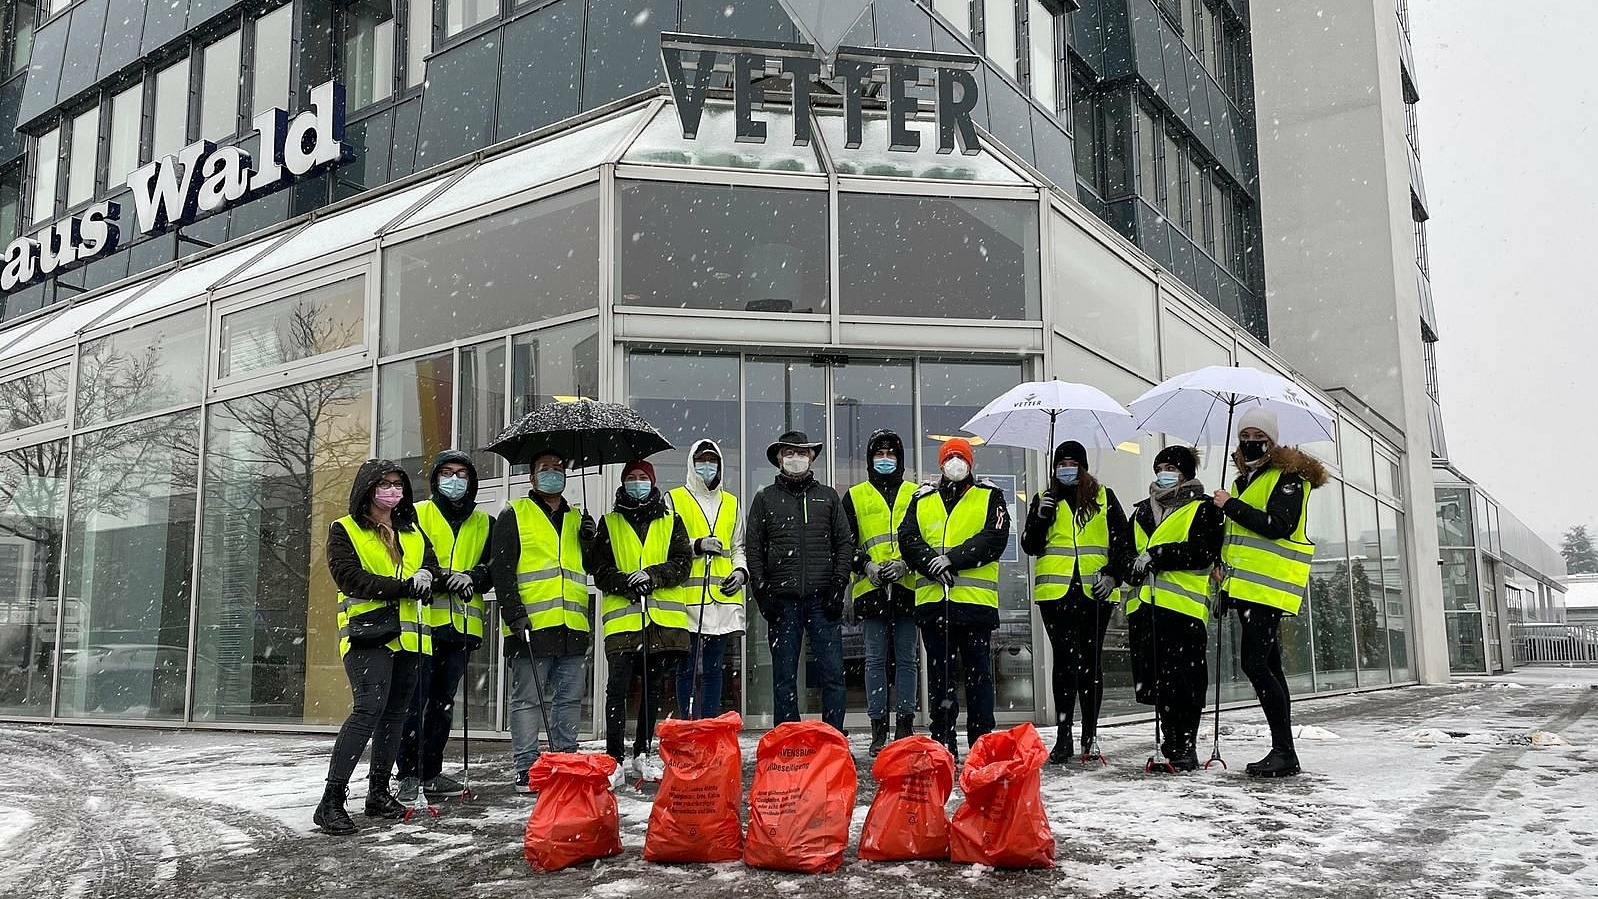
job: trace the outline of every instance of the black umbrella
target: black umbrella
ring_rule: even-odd
[[[672,444],[634,410],[621,404],[581,399],[570,402],[555,402],[538,407],[507,427],[485,449],[500,455],[513,464],[530,464],[540,453],[551,452],[561,455],[570,470],[625,462],[673,449]]]

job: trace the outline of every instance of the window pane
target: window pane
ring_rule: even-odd
[[[394,460],[403,466],[416,484],[422,483],[434,455],[453,446],[452,428],[454,385],[452,352],[385,365],[379,370],[378,457]]]
[[[196,518],[199,412],[192,411],[81,434],[74,439],[65,594],[68,602],[61,666],[60,713],[65,716],[162,719],[182,718],[187,675],[190,583]]]
[[[1191,235],[1197,236],[1201,233],[1200,216],[1200,180],[1203,176],[1202,163],[1196,155],[1196,149],[1189,147],[1189,152],[1183,154],[1184,176],[1183,210],[1182,223],[1184,229]]]
[[[66,202],[69,207],[92,199],[95,193],[99,130],[99,108],[95,107],[73,118],[70,145],[67,194]]]
[[[618,304],[657,307],[805,313],[825,312],[828,306],[827,194],[820,192],[643,181],[621,182],[617,232]]]
[[[493,440],[506,425],[506,348],[502,338],[472,347],[463,348],[460,353],[459,414],[460,437],[457,444],[471,453],[481,479],[500,477],[504,471],[504,459],[496,454],[481,449]]]
[[[108,185],[114,187],[125,183],[129,174],[140,165],[141,120],[143,109],[143,84],[137,84],[118,94],[113,98],[111,108],[110,137],[108,151]]]
[[[194,309],[125,331],[84,343],[80,351],[75,415],[79,426],[87,426],[200,401],[203,392],[207,313],[205,309]]]
[[[36,223],[50,220],[54,216],[60,148],[60,131],[58,127],[37,138],[35,146],[33,192],[31,211],[31,222]]]
[[[1341,467],[1345,479],[1354,484],[1368,490],[1373,490],[1375,474],[1372,458],[1372,440],[1364,431],[1352,426],[1345,421],[1338,431]]]
[[[219,378],[229,378],[361,344],[364,339],[364,278],[358,277],[309,290],[303,293],[223,316],[221,320]]]
[[[397,245],[385,253],[382,348],[385,354],[434,345],[597,307],[599,286],[598,188],[585,187]]]
[[[256,19],[253,77],[252,116],[270,108],[289,108],[289,67],[292,54],[291,35],[293,4],[287,4]]]
[[[233,33],[208,46],[204,52],[201,118],[200,123],[201,137],[216,140],[232,136],[238,131],[238,105],[240,74],[240,34]]]
[[[152,157],[156,159],[178,152],[187,142],[187,124],[189,97],[189,62],[187,58],[157,73],[156,77]]]
[[[956,29],[960,34],[970,34],[970,0],[933,0],[933,8],[947,19]]]
[[[1380,541],[1377,505],[1374,499],[1354,491],[1347,491],[1347,533],[1359,680],[1361,686],[1389,683],[1388,646],[1382,589],[1382,560],[1385,550]]]
[[[446,37],[452,36],[491,18],[498,14],[499,0],[446,0]]]
[[[1380,533],[1382,543],[1383,563],[1381,602],[1385,609],[1390,663],[1393,679],[1400,682],[1413,677],[1409,661],[1409,627],[1410,595],[1405,568],[1407,554],[1403,524],[1403,514],[1384,504],[1379,511]]]
[[[1150,113],[1139,104],[1137,111],[1138,132],[1137,137],[1138,149],[1139,181],[1137,193],[1152,205],[1159,206],[1159,179],[1156,163],[1161,134],[1156,122]]]
[[[842,194],[839,199],[841,311],[848,314],[949,318],[1020,320],[1040,317],[1037,203],[1008,200]]]
[[[1015,0],[984,0],[985,51],[987,56],[1006,73],[1015,76],[1017,69],[1017,28]]]
[[[1164,172],[1165,190],[1163,207],[1168,219],[1178,224],[1182,221],[1181,198],[1181,184],[1183,165],[1183,156],[1180,145],[1174,132],[1167,130],[1165,134],[1162,164]]]
[[[7,76],[25,71],[30,61],[33,34],[37,20],[37,0],[16,0],[7,4],[10,14],[5,21],[5,34],[10,36],[6,46],[7,58],[5,62],[4,72]]]
[[[66,419],[67,413],[67,394],[68,366],[62,365],[0,383],[0,433],[9,433]]]
[[[1058,94],[1058,77],[1057,73],[1059,56],[1056,41],[1056,21],[1054,15],[1038,0],[1029,0],[1030,85],[1033,96],[1050,111],[1057,110]]]
[[[517,337],[513,342],[511,416],[514,420],[541,405],[578,398],[596,399],[598,395],[598,319],[589,319]],[[586,489],[598,491],[597,497],[609,497],[614,485],[601,482],[601,469],[593,468],[584,473],[592,481]],[[525,465],[513,466],[513,476],[525,478],[530,469]],[[578,484],[574,483],[567,489],[567,496],[573,496]],[[596,507],[608,506],[608,501],[595,501]]]
[[[9,637],[0,645],[0,713],[36,716],[48,716],[58,630],[56,625],[65,509],[67,446],[65,439],[0,454],[0,572],[0,621]]]
[[[1133,139],[1128,95],[1123,92],[1106,96],[1099,101],[1103,114],[1103,149],[1106,198],[1120,197],[1132,192],[1132,174],[1129,167],[1129,152]]]
[[[433,26],[433,0],[409,0],[408,40],[406,80],[407,87],[417,87],[425,81],[426,57],[432,50]]]
[[[0,243],[7,242],[17,234],[21,216],[21,199],[22,171],[19,165],[0,173]]]
[[[353,110],[387,98],[392,92],[394,61],[394,23],[391,3],[366,1],[344,7],[344,36],[342,70],[347,93],[347,106]]]
[[[1052,302],[1059,311],[1058,325],[1093,348],[1100,349],[1151,377],[1158,371],[1158,342],[1156,334],[1156,294],[1154,282],[1068,219],[1057,215],[1052,222],[1054,273]],[[1128,402],[1136,396],[1121,399]]]
[[[1349,557],[1344,532],[1342,492],[1340,483],[1334,481],[1312,494],[1309,511],[1308,534],[1315,546],[1307,603],[1314,630],[1315,682],[1317,690],[1345,689],[1355,687],[1355,644]]]
[[[348,682],[338,654],[334,598],[337,592],[328,573],[324,544],[330,523],[347,514],[348,494],[355,471],[368,454],[372,408],[370,372],[364,371],[233,400],[208,407],[204,517],[202,525],[194,715],[197,720],[337,724],[351,708]]]
[[[1089,86],[1082,85],[1074,90],[1072,105],[1072,116],[1075,129],[1073,144],[1077,177],[1088,183],[1097,191],[1103,192],[1105,189],[1102,178],[1096,167],[1103,150],[1102,137],[1099,133],[1098,97]]]

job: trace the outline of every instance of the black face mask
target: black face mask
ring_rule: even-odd
[[[1239,450],[1245,461],[1254,462],[1265,456],[1267,452],[1268,441],[1260,440],[1239,441]]]

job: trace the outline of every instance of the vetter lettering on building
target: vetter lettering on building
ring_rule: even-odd
[[[258,161],[240,146],[218,146],[204,139],[134,170],[128,177],[139,234],[153,234],[189,223],[243,201],[260,196],[353,158],[353,148],[344,141],[345,95],[343,84],[329,81],[311,90],[311,107],[290,118],[284,108],[267,109],[253,119],[263,160]],[[52,223],[31,236],[19,237],[6,246],[0,271],[0,292],[8,292],[115,250],[120,244],[122,203],[104,200],[77,215]]]

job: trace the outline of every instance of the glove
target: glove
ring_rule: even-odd
[[[952,568],[952,561],[945,555],[938,555],[929,562],[927,572],[932,578],[941,580],[943,574]]]
[[[409,590],[412,596],[419,599],[425,599],[431,596],[433,581],[433,575],[425,569],[420,569],[409,580]]]
[[[532,630],[530,626],[524,623],[520,630],[516,631],[516,634],[530,649],[532,641]]]
[[[474,586],[471,578],[467,573],[452,571],[444,577],[444,585],[449,592],[468,597],[474,592]]]
[[[1097,578],[1092,588],[1093,599],[1104,600],[1110,596],[1118,584],[1114,577],[1106,573],[1100,573]]]
[[[740,567],[724,578],[719,586],[720,592],[725,596],[730,596],[736,593],[745,586],[748,580],[748,573]]]
[[[653,589],[652,578],[646,571],[639,571],[628,574],[627,581],[628,586],[641,595],[650,593]]]
[[[757,605],[762,616],[768,624],[768,631],[780,626],[783,616],[783,606],[778,600],[757,599]]]
[[[1139,578],[1143,578],[1150,572],[1152,564],[1152,556],[1146,551],[1138,556],[1133,565],[1133,573]]]
[[[845,594],[843,590],[834,590],[823,599],[822,610],[825,617],[828,621],[838,621],[842,616],[845,604]]]
[[[881,583],[888,584],[895,582],[905,577],[908,572],[908,566],[901,560],[894,559],[881,564]]]
[[[1057,507],[1057,499],[1049,493],[1044,493],[1040,495],[1038,510],[1038,514],[1041,519],[1051,521],[1055,518]]]
[[[597,538],[597,524],[592,516],[585,511],[582,515],[579,530],[579,537],[581,541],[590,542]]]
[[[884,582],[883,573],[883,566],[873,561],[867,561],[864,566],[864,572],[868,581],[874,586],[880,587]]]
[[[715,556],[723,554],[724,546],[722,542],[718,537],[711,535],[695,541],[694,550],[695,554]]]

